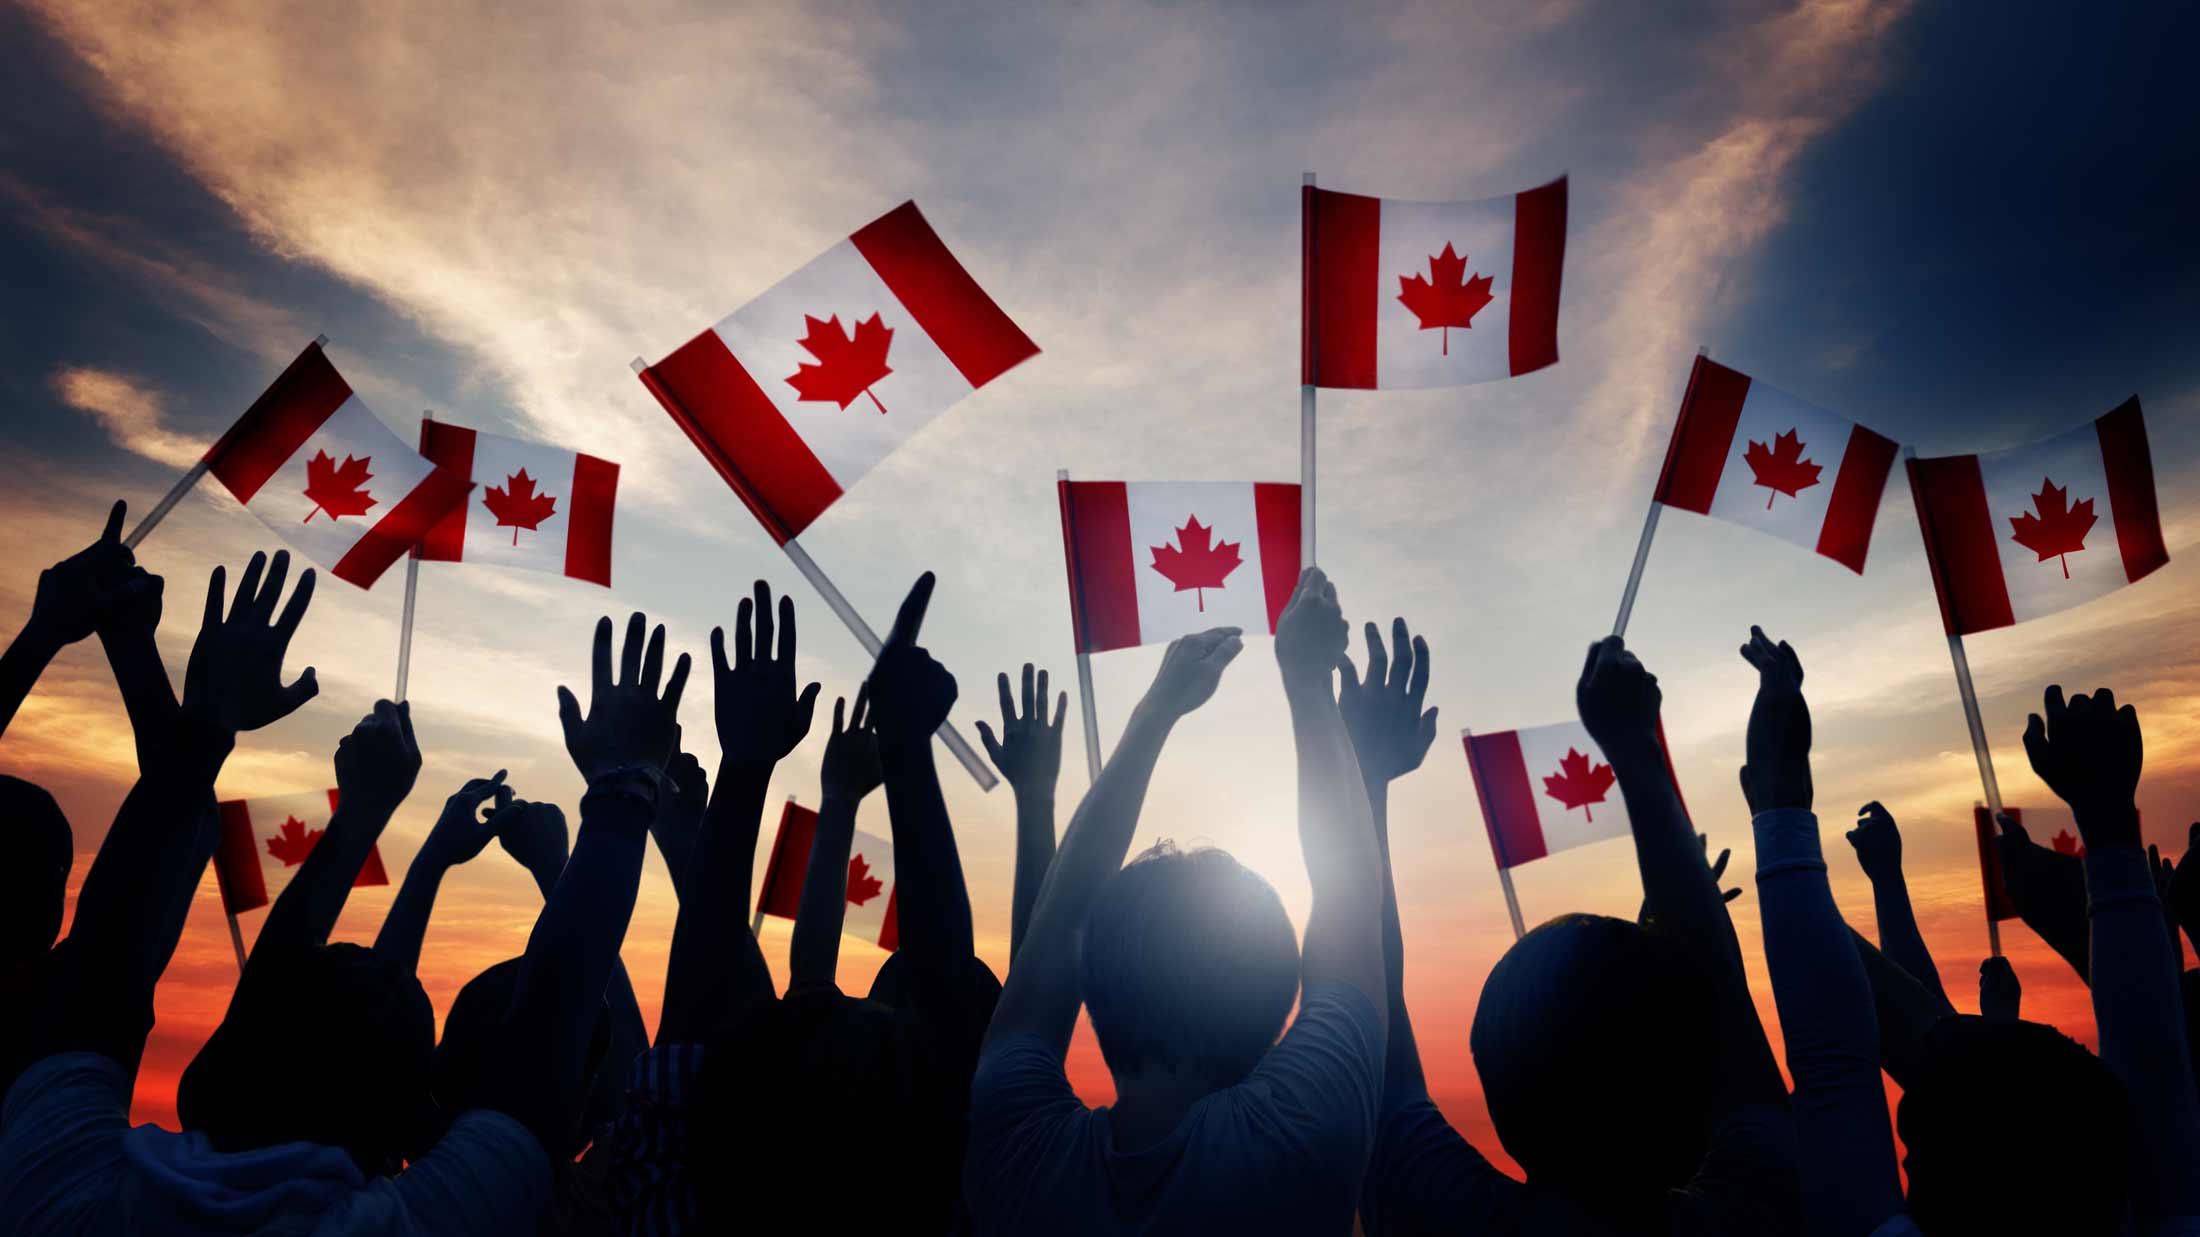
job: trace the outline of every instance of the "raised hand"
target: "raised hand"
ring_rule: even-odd
[[[1212,697],[1227,666],[1243,649],[1242,628],[1220,627],[1178,638],[1166,648],[1161,665],[1144,701],[1160,709],[1166,717],[1173,719],[1189,714]]]
[[[1617,754],[1656,751],[1661,694],[1656,674],[1649,672],[1618,636],[1608,636],[1590,646],[1576,689],[1577,712],[1589,733],[1610,760]]]
[[[386,817],[407,797],[416,780],[422,762],[410,719],[409,703],[399,704],[380,700],[337,747],[334,760],[340,804],[359,807]]]
[[[1317,685],[1325,695],[1331,691],[1331,675],[1345,659],[1350,630],[1342,615],[1334,586],[1320,567],[1306,567],[1276,625],[1275,654],[1287,689],[1310,689]],[[1241,629],[1226,629],[1236,638]]]
[[[716,721],[723,761],[747,767],[770,767],[793,750],[809,732],[820,685],[814,682],[798,692],[795,665],[797,638],[795,610],[790,597],[779,598],[775,629],[771,589],[760,579],[754,583],[754,598],[742,600],[737,610],[732,661],[728,664],[723,628],[714,628],[712,635]]]
[[[1748,725],[1746,742],[1747,760],[1741,771],[1741,786],[1753,814],[1784,808],[1810,810],[1814,798],[1809,756],[1812,734],[1809,709],[1801,691],[1803,672],[1796,654],[1784,640],[1775,646],[1759,627],[1751,626],[1751,640],[1741,648],[1741,656],[1759,672],[1759,687]]]
[[[2072,966],[2082,980],[2090,976],[2090,934],[2083,860],[2036,844],[2019,821],[2005,813],[1995,816],[2000,832],[1996,841],[2006,887],[2022,921]]]
[[[1869,879],[1877,882],[1902,875],[1902,840],[1895,821],[1883,806],[1876,800],[1858,809],[1858,826],[1845,835],[1855,851],[1860,865]]]
[[[870,728],[870,710],[867,688],[860,688],[851,711],[844,697],[836,699],[829,737],[821,763],[822,796],[825,800],[846,804],[851,808],[883,783],[884,775],[877,734]]]
[[[617,677],[614,681],[610,656],[612,624],[608,616],[598,621],[593,645],[591,702],[585,718],[571,689],[558,687],[559,715],[567,749],[585,780],[590,781],[622,768],[645,770],[654,778],[660,775],[673,750],[679,704],[690,669],[690,658],[681,653],[660,695],[659,686],[663,671],[665,629],[660,625],[644,640],[647,616],[636,611],[628,622]]]
[[[937,579],[929,570],[919,577],[902,604],[893,627],[881,649],[867,682],[870,705],[870,720],[882,744],[900,746],[922,745],[946,720],[959,692],[954,677],[917,643]]]
[[[1724,848],[1714,861],[1708,855],[1708,834],[1698,833],[1699,847],[1704,854],[1709,872],[1715,886],[1722,884],[1731,856],[1731,848]],[[1638,925],[1648,927],[1653,923],[1649,900],[1646,896],[1638,912]],[[1730,903],[1742,896],[1742,888],[1738,887],[1721,889],[1721,902]]]
[[[1430,674],[1429,649],[1424,639],[1411,635],[1403,617],[1392,620],[1392,649],[1386,654],[1377,626],[1371,621],[1364,625],[1367,665],[1364,681],[1357,674],[1347,654],[1338,664],[1340,676],[1339,708],[1354,745],[1362,775],[1371,785],[1391,781],[1419,767],[1436,736],[1437,709],[1422,710]]]
[[[554,886],[567,861],[570,845],[566,821],[560,808],[555,804],[514,799],[498,811],[490,822],[502,849],[532,875],[545,894]]]
[[[422,846],[418,861],[431,861],[446,867],[458,866],[475,858],[504,825],[507,811],[516,801],[512,791],[505,783],[506,771],[500,769],[492,777],[470,779],[449,797]],[[493,800],[494,804],[490,816],[485,820],[481,814],[482,806]]]
[[[1012,696],[1009,677],[1004,672],[997,677],[1002,724],[999,736],[983,719],[976,725],[991,760],[1018,796],[1040,795],[1051,799],[1059,776],[1066,709],[1066,691],[1057,696],[1052,723],[1045,718],[1049,689],[1048,673],[1027,662],[1021,672],[1021,710]]]
[[[1979,975],[1979,1002],[1981,1014],[1986,1018],[2007,1021],[2018,1021],[2021,1004],[2021,984],[2008,958],[1996,956],[1982,960]]]
[[[136,569],[133,552],[120,541],[127,504],[119,500],[112,505],[100,538],[89,546],[41,572],[26,632],[51,649],[74,643],[130,615],[142,619],[148,586],[152,594],[151,613],[157,623],[159,580]]]
[[[279,617],[275,611],[289,566],[288,551],[278,551],[271,560],[259,552],[249,561],[226,618],[222,614],[225,585],[225,569],[217,566],[211,574],[200,632],[189,659],[182,707],[187,715],[221,732],[259,729],[291,713],[318,694],[314,668],[308,667],[288,686],[281,682],[282,660],[314,592],[315,571],[306,568]]]
[[[2080,836],[2088,848],[2104,845],[2137,845],[2140,839],[2134,798],[2143,760],[2143,743],[2135,710],[2129,705],[2118,707],[2112,692],[2106,688],[2065,700],[2060,685],[2049,685],[2044,696],[2044,714],[2030,714],[2023,739],[2032,767],[2049,788],[2072,807]]]

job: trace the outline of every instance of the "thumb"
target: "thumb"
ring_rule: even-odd
[[[319,690],[314,667],[307,667],[294,682],[284,689],[282,695],[283,711],[286,715],[302,706],[317,696]]]
[[[582,715],[576,698],[567,687],[561,685],[557,688],[559,720],[568,746],[573,744],[582,725]]]
[[[997,765],[1001,764],[1002,753],[997,739],[991,727],[986,721],[980,720],[975,724],[990,759]]]

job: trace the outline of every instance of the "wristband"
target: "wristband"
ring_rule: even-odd
[[[663,778],[661,768],[638,762],[618,765],[601,773],[591,780],[582,801],[600,796],[627,799],[652,812],[656,810]]]

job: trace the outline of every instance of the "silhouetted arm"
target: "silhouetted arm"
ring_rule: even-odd
[[[1114,752],[1072,817],[1041,889],[1024,947],[1007,979],[985,1037],[988,1045],[1015,1033],[1039,1036],[1058,1058],[1067,1048],[1081,1001],[1078,976],[1078,938],[1101,887],[1123,866],[1158,757],[1177,721],[1211,697],[1225,667],[1243,650],[1240,628],[1219,628],[1178,639],[1167,648],[1153,685],[1131,713]]]
[[[1872,992],[1879,1040],[1881,1068],[1899,1085],[1908,1086],[1923,1060],[1926,1036],[1938,1021],[1952,1015],[1944,1003],[1864,936],[1850,928],[1850,942],[1860,960]]]
[[[486,830],[496,836],[508,855],[528,871],[547,905],[570,857],[565,817],[556,804],[513,800],[501,807],[487,824]],[[619,1063],[611,1072],[614,1078],[624,1080],[626,1063],[650,1047],[647,1029],[623,961],[615,957],[604,995],[612,1018],[612,1059]],[[661,801],[655,821],[664,821]],[[685,754],[675,752],[675,762]]]
[[[87,548],[41,572],[31,613],[21,631],[0,656],[0,734],[5,730],[47,666],[60,650],[108,625],[129,619],[134,610],[140,622],[149,590],[153,620],[158,623],[160,581],[136,568],[132,552],[120,542],[125,503],[113,503],[100,538]],[[143,716],[133,707],[133,723],[161,722],[163,717]],[[148,733],[166,735],[164,725]]]
[[[666,768],[665,785],[661,788],[659,808],[651,828],[651,835],[665,864],[677,898],[684,895],[686,873],[699,840],[702,824],[709,802],[710,784],[699,760],[681,746],[681,739],[675,737],[676,749]]]
[[[2124,1080],[2152,1169],[2153,1199],[2141,1212],[2157,1218],[2200,1218],[2200,1097],[2196,1097],[2175,955],[2146,852],[2142,847],[2135,795],[2143,760],[2143,740],[2134,708],[2118,705],[2109,689],[2065,700],[2059,686],[2047,688],[2043,713],[2030,715],[2023,740],[2035,773],[2072,808],[2083,844],[2091,938],[2091,984],[2101,1058]]]
[[[776,649],[771,593],[764,581],[756,581],[753,599],[744,599],[737,608],[733,659],[728,661],[722,628],[712,633],[716,721],[722,753],[717,778],[689,868],[670,953],[657,1043],[689,1042],[716,1026],[726,1010],[774,998],[772,979],[748,923],[755,848],[773,767],[808,733],[819,688],[814,683],[798,693],[795,674],[796,634],[792,599],[779,598]]]
[[[846,699],[836,699],[831,732],[821,766],[822,799],[805,874],[791,944],[789,990],[834,984],[839,943],[844,924],[851,848],[860,801],[879,786],[883,777],[877,735],[871,730],[867,691],[860,688],[851,713]]]
[[[449,798],[411,864],[373,945],[375,952],[391,958],[409,973],[415,972],[441,881],[450,869],[472,860],[513,816],[518,802],[504,783],[505,771],[500,770],[491,778],[470,780]],[[480,808],[493,798],[496,803],[488,820],[479,819]]]
[[[2006,885],[2022,922],[2043,939],[2057,955],[2065,960],[2082,981],[2090,982],[2089,937],[2084,870],[2079,858],[2034,844],[2024,827],[2006,813],[1995,817],[2001,833],[1996,840]]]
[[[1902,869],[1902,839],[1894,818],[1877,800],[1860,809],[1857,825],[1845,835],[1872,885],[1880,949],[1954,1012],[1917,923]]]
[[[1026,662],[1021,675],[1021,712],[1015,706],[1007,674],[997,676],[1003,726],[998,737],[982,719],[977,726],[990,757],[1012,788],[1016,812],[1016,844],[1011,913],[1011,966],[1026,934],[1039,891],[1057,848],[1055,809],[1067,699],[1066,692],[1057,696],[1052,723],[1047,722],[1045,708],[1049,693],[1048,673]]]

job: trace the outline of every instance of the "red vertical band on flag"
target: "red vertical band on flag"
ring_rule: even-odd
[[[757,907],[759,913],[792,919],[797,915],[817,820],[816,813],[789,800],[785,806],[769,857]]]
[[[1140,642],[1134,553],[1131,545],[1126,484],[1121,482],[1063,482],[1059,483],[1066,557],[1077,650],[1088,653],[1135,646]]]
[[[966,272],[912,202],[907,202],[851,235],[851,241],[918,324],[975,389],[1040,350]]]
[[[612,538],[619,465],[581,453],[576,457],[570,502],[564,575],[608,587],[611,583]]]
[[[898,882],[889,892],[889,899],[877,942],[880,948],[889,952],[898,951]]]
[[[1558,357],[1556,334],[1563,264],[1567,208],[1567,180],[1563,178],[1517,195],[1511,293],[1508,316],[1510,374],[1519,375],[1556,363]]]
[[[391,883],[379,852],[379,845],[375,842],[370,848],[353,883],[353,887],[385,886]],[[340,802],[340,789],[331,787],[327,792],[332,817]]]
[[[214,865],[225,912],[232,915],[267,905],[268,899],[247,801],[235,800],[219,802],[219,836]]]
[[[1511,868],[1547,855],[1532,787],[1516,731],[1465,736],[1465,749],[1481,810],[1496,861],[1499,868]]]
[[[2013,898],[2008,890],[1999,852],[1997,827],[1985,805],[1975,805],[1974,818],[1986,910],[1989,921],[2002,921],[2019,917]],[[2007,807],[2003,811],[2021,826],[2022,822],[2022,809]]]
[[[210,473],[240,502],[248,503],[260,488],[353,393],[318,344],[310,344],[206,453]]]
[[[1749,377],[1699,355],[1695,359],[1654,497],[1668,506],[1708,514],[1731,449],[1733,438],[1751,381]]]
[[[1860,425],[1853,426],[1829,500],[1827,511],[1816,547],[1816,551],[1862,574],[1876,517],[1896,453],[1895,442]]]
[[[708,330],[639,375],[643,383],[770,534],[781,545],[794,538],[843,493],[837,483],[713,330]]]
[[[1302,568],[1301,487],[1294,483],[1254,483],[1254,495],[1258,548],[1262,568],[1269,632],[1273,632],[1294,591]]]
[[[423,420],[419,452],[432,463],[456,476],[470,479],[473,474],[473,459],[476,442],[475,431],[444,422]],[[436,523],[420,543],[419,557],[428,561],[462,561],[468,506],[463,501]]]
[[[451,473],[437,467],[356,541],[330,570],[332,575],[363,588],[370,588],[382,572],[415,547],[437,522],[453,510],[461,510],[473,485],[466,475]]]
[[[2169,561],[2159,518],[2150,448],[2138,399],[2135,395],[2095,422],[2108,486],[2109,503],[2128,580],[2136,581]]]
[[[1377,381],[1376,345],[1379,286],[1380,199],[1305,187],[1302,195],[1302,383],[1337,388],[1374,388]]]
[[[1977,455],[1908,460],[1909,481],[1947,634],[1962,635],[2011,625],[2015,621],[1999,555],[1997,540]]]

